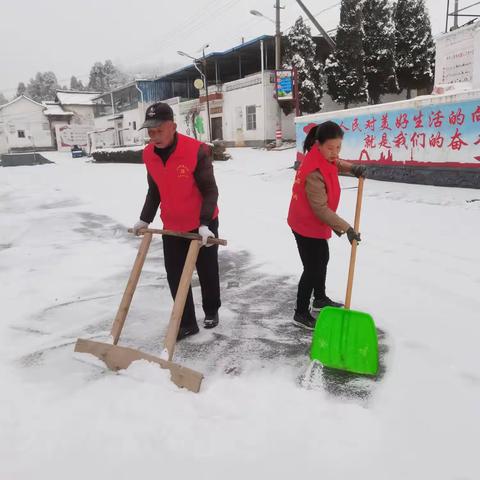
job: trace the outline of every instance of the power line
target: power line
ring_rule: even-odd
[[[218,4],[218,0],[210,0],[205,7],[203,6],[196,10],[182,26],[181,37],[184,33],[188,33],[185,30],[198,24],[201,26],[210,20],[211,13],[210,10],[214,5]],[[170,43],[176,40],[174,33],[176,31],[178,37],[178,28],[175,28],[166,33],[159,39],[159,43],[166,38],[169,38],[169,41],[165,42],[161,49],[156,48],[156,52],[165,50],[165,43],[171,44]],[[91,73],[81,73],[83,74],[71,75],[70,77],[57,80],[60,83],[71,81],[71,76],[75,76],[79,79],[87,79]],[[237,0],[227,0],[227,4],[220,7],[220,9],[225,10],[234,4]],[[15,92],[19,86],[15,87],[5,88],[0,88],[0,92]]]
[[[195,13],[192,18],[183,23],[180,28],[176,27],[163,35],[157,40],[160,47],[156,46],[155,50],[156,56],[170,47],[172,43],[177,42],[179,38],[184,38],[191,35],[200,29],[211,23],[212,12],[209,9],[202,6],[199,14]],[[213,13],[217,16],[230,8],[237,3],[237,0],[227,0],[224,4],[215,9]],[[142,52],[142,56],[147,54],[144,49]],[[212,3],[218,3],[218,0],[217,0]]]
[[[326,8],[313,15],[315,17],[319,16],[320,14],[330,10],[336,7],[341,5],[341,2],[339,2]]]
[[[217,0],[212,0],[204,6],[200,6],[179,28],[175,27],[162,35],[157,41],[161,46],[155,50],[157,54],[169,49],[172,43],[177,42],[179,38],[183,38],[188,35],[189,36],[211,23],[211,19],[212,15],[218,16],[222,14],[238,3],[237,0],[224,0],[221,5],[212,12],[210,11],[212,7],[221,3]],[[88,79],[90,73],[84,73],[82,74],[70,75],[70,77],[57,80],[59,84],[69,82],[72,75],[79,79]],[[248,30],[260,23],[261,19],[255,22],[247,21],[243,24],[247,26]],[[137,61],[137,64],[144,62],[155,63],[150,59],[143,57],[146,51],[143,51],[142,60]],[[0,91],[7,92],[15,92],[19,86],[15,87],[0,89]],[[317,15],[333,8],[341,4],[337,3],[317,13]],[[242,33],[227,35],[227,38],[238,38]],[[226,37],[220,33],[213,37],[212,41],[215,41],[221,34],[224,41]],[[284,30],[286,34],[292,28],[291,26]],[[238,27],[239,32],[245,31]],[[292,0],[287,0],[287,4]]]

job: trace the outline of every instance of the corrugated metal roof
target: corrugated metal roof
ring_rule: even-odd
[[[240,51],[244,49],[249,49],[253,46],[260,43],[261,41],[272,40],[275,38],[270,35],[262,35],[251,40],[238,45],[230,49],[226,50],[222,52],[211,52],[205,55],[205,60],[214,60],[215,58],[219,58],[227,56]],[[189,71],[196,75],[196,70],[191,63],[190,64],[160,76],[155,80],[160,80],[172,77],[178,76],[180,74],[185,73]],[[199,57],[197,60],[201,61],[203,57]]]

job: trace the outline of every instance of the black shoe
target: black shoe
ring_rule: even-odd
[[[218,312],[213,315],[206,315],[204,321],[204,328],[209,329],[213,328],[217,326],[219,322],[219,319]]]
[[[318,311],[327,306],[332,307],[340,308],[344,306],[344,304],[339,302],[332,301],[329,297],[325,297],[321,299],[314,299],[312,306],[312,311]]]
[[[294,315],[293,320],[294,323],[299,326],[310,330],[314,330],[316,322],[316,319],[308,312],[300,313],[296,312]]]
[[[181,340],[185,338],[196,334],[199,333],[199,329],[197,325],[193,326],[189,326],[185,327],[184,326],[180,326],[177,337],[177,341]]]

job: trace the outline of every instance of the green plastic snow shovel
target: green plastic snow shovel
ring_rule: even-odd
[[[373,319],[369,314],[358,311],[350,310],[357,244],[355,239],[352,244],[346,298],[344,308],[326,307],[321,310],[318,316],[313,337],[310,356],[312,360],[317,360],[325,366],[350,372],[362,374],[375,375],[378,370],[378,341],[376,329]],[[359,181],[354,226],[355,231],[359,231],[360,216],[364,178],[360,177]]]

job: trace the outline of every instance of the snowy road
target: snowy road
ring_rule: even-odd
[[[373,315],[381,334],[382,371],[378,381],[321,371],[311,390],[299,386],[308,364],[309,334],[290,323],[300,262],[285,219],[292,179],[292,151],[270,153],[248,149],[232,149],[233,160],[215,164],[220,191],[220,233],[230,244],[220,252],[223,303],[220,326],[179,344],[175,360],[206,375],[200,396],[175,389],[164,372],[147,365],[135,365],[119,375],[73,357],[72,350],[76,337],[106,339],[140,241],[124,232],[137,218],[147,189],[142,165],[95,165],[57,153],[46,154],[56,164],[0,169],[0,272],[2,313],[0,323],[0,370],[3,385],[0,397],[0,479],[49,478],[116,478],[147,477],[159,472],[180,478],[194,474],[198,478],[287,477],[312,474],[330,479],[358,478],[381,479],[476,479],[480,474],[476,454],[480,415],[480,326],[479,273],[480,192],[367,181],[361,231],[364,239],[359,251],[352,305]],[[172,303],[166,283],[160,239],[153,241],[120,343],[158,354]],[[344,239],[333,239],[328,279],[329,295],[343,299],[348,261],[348,245]],[[355,179],[343,178],[342,215],[351,219],[355,198]],[[194,295],[200,319],[199,289],[195,280]]]

